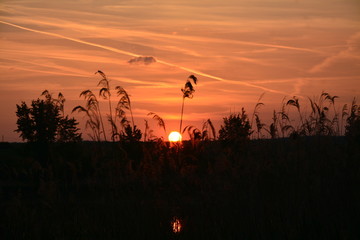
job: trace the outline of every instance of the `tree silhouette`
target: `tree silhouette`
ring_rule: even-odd
[[[19,133],[23,140],[31,142],[64,142],[81,141],[81,135],[77,126],[78,124],[74,118],[70,118],[64,115],[63,109],[65,100],[60,92],[58,99],[53,99],[51,95],[46,89],[42,95],[45,96],[45,100],[41,99],[33,100],[30,107],[24,102],[17,106],[16,114],[18,118],[17,123],[18,128],[15,131]]]
[[[194,75],[190,75],[187,80],[185,84],[184,88],[181,89],[182,93],[183,93],[183,97],[181,113],[180,128],[180,134],[182,131],[182,123],[184,108],[184,104],[185,98],[193,98],[193,94],[195,91],[195,90],[191,82],[191,80],[193,81],[196,86],[198,79]]]

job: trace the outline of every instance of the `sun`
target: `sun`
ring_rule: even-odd
[[[168,139],[170,142],[180,142],[182,139],[182,137],[180,133],[176,131],[173,131],[169,134]]]

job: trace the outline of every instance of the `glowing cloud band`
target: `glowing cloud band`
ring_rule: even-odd
[[[24,30],[32,32],[37,33],[54,37],[64,39],[75,42],[95,47],[107,50],[113,52],[122,54],[134,57],[140,57],[141,55],[111,47],[91,42],[69,37],[59,34],[38,30],[18,25],[0,20],[0,23]],[[288,93],[260,86],[246,82],[242,81],[230,80],[219,77],[189,68],[174,64],[161,60],[157,59],[156,61],[161,64],[166,65],[171,67],[175,67],[183,70],[189,72],[205,77],[219,81],[231,84],[241,85],[260,89],[266,91],[279,94],[288,95]],[[271,45],[275,47],[275,45]]]

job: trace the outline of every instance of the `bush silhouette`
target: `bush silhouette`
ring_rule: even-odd
[[[16,114],[18,118],[17,123],[18,128],[15,131],[19,133],[23,140],[30,142],[73,142],[82,140],[81,135],[77,127],[78,123],[74,118],[69,118],[68,116],[64,116],[63,107],[65,100],[60,92],[58,100],[53,98],[48,91],[44,91],[42,95],[45,96],[45,100],[41,99],[33,100],[30,107],[24,102],[17,106]]]
[[[347,125],[345,127],[345,135],[354,139],[355,139],[360,142],[360,106],[356,104],[356,102],[354,98],[350,110],[350,112],[346,121],[347,121]]]
[[[140,129],[137,129],[136,124],[133,129],[130,125],[126,125],[123,131],[120,132],[120,137],[121,141],[130,142],[136,142],[141,140],[142,134]]]
[[[221,126],[221,128],[219,132],[219,140],[234,141],[238,140],[249,139],[250,135],[252,134],[251,127],[247,114],[245,112],[244,108],[242,108],[242,112],[238,114],[231,114],[228,118],[226,117],[222,120],[224,120],[224,126]]]

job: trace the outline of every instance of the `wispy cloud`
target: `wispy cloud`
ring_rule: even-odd
[[[25,27],[0,20],[0,24],[1,23],[14,27],[28,31],[30,31],[36,33],[42,34],[58,38],[64,39],[75,42],[79,43],[84,44],[95,47],[100,48],[114,52],[131,56],[135,57],[139,57],[140,55],[130,52],[121,50],[116,48],[105,46],[100,44],[92,43],[94,42],[85,41],[78,39],[70,37],[69,37],[59,34],[48,32]]]
[[[95,47],[122,54],[130,56],[137,58],[141,57],[141,55],[131,52],[99,44],[70,37],[65,36],[60,34],[53,33],[45,31],[42,31],[30,28],[3,21],[0,21],[0,23],[24,30],[32,32],[46,35],[58,38],[64,39],[82,44],[84,44]],[[230,84],[239,85],[260,89],[264,91],[286,95],[286,92],[281,91],[261,86],[253,84],[248,82],[233,80],[231,80],[216,76],[200,71],[189,68],[158,59],[157,58],[157,62],[171,67],[175,67],[191,73],[195,74],[222,82]]]
[[[358,46],[360,38],[347,39],[359,30],[358,2],[351,0],[334,1],[327,5],[325,0],[316,1],[304,0],[295,2],[291,0],[250,0],[234,1],[209,0],[199,1],[188,0],[166,1],[161,0],[147,1],[89,1],[77,0],[73,1],[23,0],[1,2],[0,25],[0,56],[2,75],[0,82],[1,100],[7,104],[1,106],[4,117],[0,119],[0,125],[5,129],[16,129],[13,108],[21,96],[31,100],[44,88],[55,91],[71,88],[64,93],[68,99],[69,109],[79,103],[78,93],[85,89],[97,89],[98,76],[93,74],[94,70],[100,69],[107,73],[112,87],[120,85],[126,88],[134,102],[134,113],[139,127],[148,112],[153,111],[159,114],[177,129],[182,95],[180,89],[187,75],[194,74],[200,78],[195,98],[186,105],[186,122],[199,126],[201,120],[210,118],[215,122],[229,113],[228,108],[239,110],[243,107],[248,110],[252,109],[262,91],[268,92],[262,113],[272,109],[286,95],[310,96],[325,90],[341,96],[340,102],[359,95],[360,67]],[[156,57],[156,65],[151,59],[147,60],[143,56]],[[150,67],[143,67],[147,63],[151,63]]]
[[[341,62],[344,61],[354,60],[359,61],[360,59],[360,32],[357,32],[357,33],[350,37],[348,41],[347,42],[347,48],[333,55],[326,58],[321,62],[312,67],[309,71],[311,73],[316,73],[324,71],[336,64]],[[357,63],[360,64],[360,62]]]
[[[227,79],[209,74],[199,71],[185,67],[178,65],[158,60],[158,62],[168,66],[173,67],[179,68],[188,72],[190,72],[196,74],[200,76],[205,77],[219,81],[224,83],[236,85],[241,85],[249,87],[255,88],[274,93],[283,94],[285,94],[286,96],[287,93],[277,90],[268,88],[250,83],[249,82],[232,80]]]
[[[162,48],[167,50],[180,53],[185,54],[190,56],[199,57],[203,56],[199,53],[195,51],[187,49],[174,46],[162,46]]]
[[[31,72],[38,73],[48,74],[58,76],[71,76],[82,77],[86,77],[86,76],[79,74],[73,73],[69,73],[58,71],[45,70],[30,68],[23,67],[19,66],[15,66],[17,67],[11,67],[15,70],[19,70]],[[4,66],[3,64],[0,68],[7,69],[9,69],[9,66]]]

